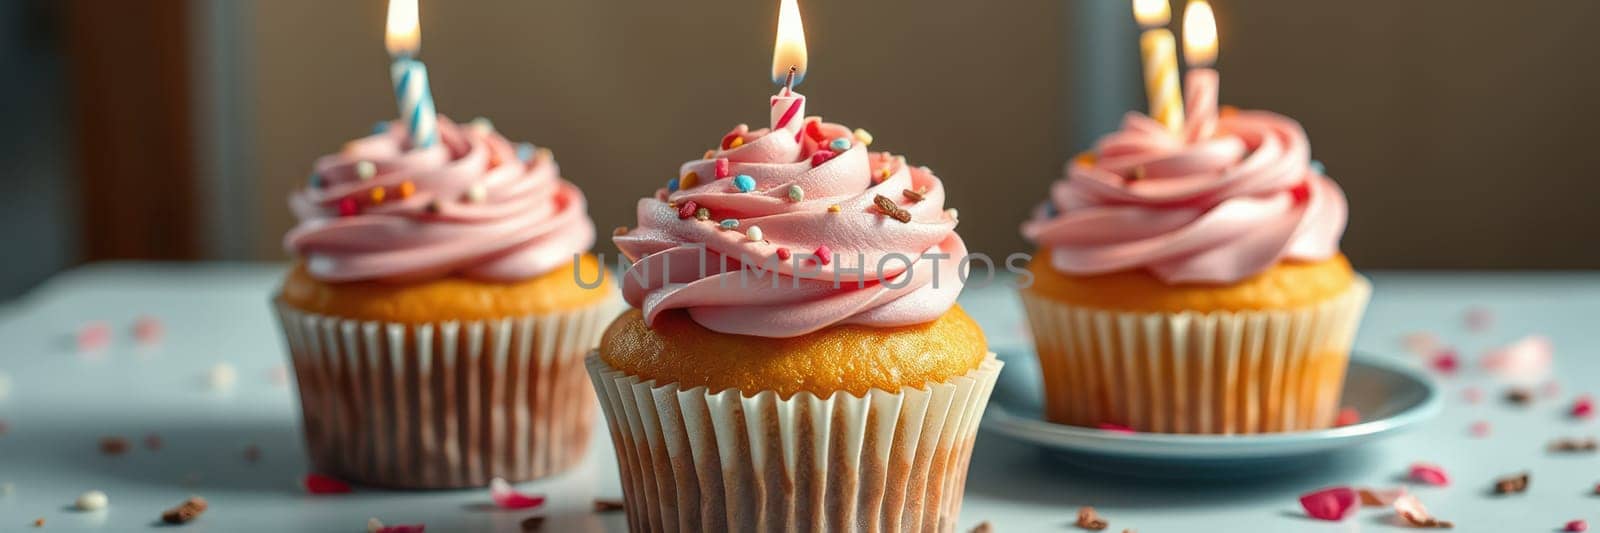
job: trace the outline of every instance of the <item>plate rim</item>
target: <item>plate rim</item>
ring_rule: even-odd
[[[1363,351],[1353,351],[1350,362],[1404,377],[1422,385],[1425,395],[1420,401],[1388,416],[1347,426],[1306,431],[1248,434],[1217,434],[1121,433],[1057,423],[1016,415],[991,398],[979,428],[1030,444],[1058,450],[1125,456],[1157,456],[1182,455],[1187,457],[1252,455],[1257,456],[1293,455],[1324,450],[1354,439],[1386,433],[1412,426],[1438,415],[1443,409],[1442,386],[1434,377],[1394,356],[1385,356]],[[1156,453],[1145,446],[1170,446],[1186,446],[1183,454]],[[1138,445],[1132,448],[1104,449],[1107,444]],[[1276,452],[1262,451],[1263,447],[1294,448]],[[1258,450],[1252,452],[1242,451],[1239,447],[1247,445]],[[1204,450],[1187,447],[1202,446]]]

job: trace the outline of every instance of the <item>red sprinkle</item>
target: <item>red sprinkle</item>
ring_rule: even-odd
[[[338,212],[340,216],[351,216],[356,215],[358,211],[358,207],[355,198],[347,197],[340,200],[338,204]]]
[[[832,254],[830,249],[825,245],[820,245],[814,252],[814,258],[820,265],[827,265],[831,263],[832,259]]]
[[[718,179],[729,178],[731,175],[729,160],[725,158],[719,158],[715,160],[715,177]]]
[[[1577,398],[1571,408],[1571,416],[1575,418],[1586,419],[1594,415],[1595,408],[1593,400],[1589,395],[1584,395]]]
[[[687,219],[694,216],[698,206],[694,201],[690,200],[682,204],[678,207],[678,218],[683,219]]]
[[[1572,520],[1565,524],[1564,531],[1569,532],[1585,532],[1588,528],[1586,521],[1579,519],[1581,520]]]
[[[824,150],[820,150],[813,153],[811,157],[811,163],[814,167],[819,166],[835,157],[836,154],[830,151]]]
[[[303,481],[303,484],[308,493],[320,495],[323,494],[341,494],[353,492],[350,485],[341,480],[321,474],[312,473],[306,475]]]
[[[1107,423],[1103,422],[1096,425],[1097,429],[1122,434],[1132,434],[1136,432],[1130,427],[1126,425],[1113,423]]]
[[[1431,366],[1440,373],[1447,375],[1454,375],[1459,368],[1459,357],[1456,351],[1450,348],[1442,348],[1436,352],[1430,362]]]
[[[777,257],[781,260],[788,260],[791,256],[791,252],[786,248],[777,248],[776,253]]]
[[[1338,413],[1334,424],[1339,427],[1353,425],[1359,423],[1361,419],[1359,411],[1352,407],[1342,407]]]
[[[1310,187],[1309,182],[1303,182],[1291,190],[1292,195],[1296,204],[1308,202],[1310,193]]]
[[[375,533],[425,533],[425,524],[412,524],[410,525],[401,525],[385,526],[377,529]]]
[[[826,137],[820,126],[821,120],[814,117],[807,121],[802,129],[802,133],[814,140],[820,142]]]
[[[1342,521],[1357,507],[1358,495],[1356,491],[1349,487],[1331,487],[1302,495],[1299,500],[1308,515],[1319,520],[1332,521]]]

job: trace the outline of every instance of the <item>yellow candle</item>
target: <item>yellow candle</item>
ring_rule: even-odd
[[[1164,27],[1171,21],[1171,11],[1167,0],[1133,0],[1133,7],[1136,20],[1146,30],[1141,37],[1141,46],[1144,76],[1151,117],[1175,132],[1182,130],[1184,119],[1184,112],[1179,80],[1176,40],[1172,32]]]

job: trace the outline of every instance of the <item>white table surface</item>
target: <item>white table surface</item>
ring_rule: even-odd
[[[128,531],[159,527],[159,513],[193,494],[208,498],[212,508],[185,531],[363,531],[370,516],[392,523],[426,523],[428,531],[519,531],[519,523],[533,512],[495,510],[484,491],[401,492],[361,489],[350,495],[310,496],[298,487],[306,471],[292,386],[271,379],[285,361],[284,349],[265,302],[283,267],[276,265],[169,265],[125,263],[90,266],[60,275],[19,300],[0,305],[0,371],[10,376],[11,390],[0,402],[0,418],[10,429],[0,437],[0,483],[14,487],[0,498],[0,531],[29,531],[35,518],[44,518],[46,531]],[[1300,493],[1331,484],[1394,486],[1412,461],[1438,462],[1455,478],[1451,487],[1413,489],[1437,516],[1455,521],[1458,531],[1558,531],[1567,520],[1587,519],[1600,528],[1600,497],[1591,494],[1600,477],[1600,455],[1555,455],[1543,450],[1552,438],[1595,436],[1595,423],[1564,416],[1573,396],[1600,388],[1600,274],[1377,274],[1376,296],[1359,335],[1359,348],[1403,358],[1397,339],[1409,331],[1434,331],[1460,350],[1467,372],[1447,380],[1445,413],[1417,430],[1361,449],[1323,459],[1296,473],[1228,481],[1149,480],[1085,471],[1044,457],[1032,448],[986,432],[977,442],[961,520],[962,530],[988,520],[1001,532],[1071,531],[1076,508],[1092,504],[1112,523],[1110,531],[1167,532],[1339,532],[1399,530],[1388,511],[1367,510],[1338,524],[1309,520],[1296,503]],[[623,514],[595,515],[588,510],[593,497],[620,497],[614,456],[602,430],[584,465],[555,479],[519,485],[522,490],[548,495],[546,531],[625,531]],[[1503,388],[1470,369],[1484,350],[1532,332],[1554,339],[1561,394],[1519,409],[1499,400]],[[962,303],[983,323],[995,349],[1003,354],[1023,345],[1019,306],[1008,287],[969,289]],[[76,352],[74,331],[93,319],[107,322],[114,332],[111,347],[94,356]],[[136,316],[156,316],[167,330],[160,345],[140,348],[130,332]],[[1492,496],[1493,478],[1525,470],[1532,473],[1531,489],[1521,496]],[[224,361],[238,369],[238,384],[220,393],[206,386],[208,369]],[[1492,309],[1497,321],[1487,332],[1467,332],[1461,315],[1473,305]],[[107,510],[83,513],[70,508],[77,495],[94,488],[110,495]],[[127,437],[134,449],[118,458],[100,454],[97,441],[108,434]],[[1462,400],[1462,388],[1480,386],[1487,398],[1475,406]],[[1471,439],[1467,427],[1479,420],[1492,424],[1492,436]],[[145,450],[141,440],[154,432],[165,442],[158,451]],[[259,462],[244,461],[243,450],[252,444],[264,452]]]

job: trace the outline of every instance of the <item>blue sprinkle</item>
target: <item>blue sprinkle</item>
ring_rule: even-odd
[[[724,229],[735,229],[739,227],[739,221],[735,219],[726,219],[720,222],[720,226]]]
[[[536,151],[536,147],[532,143],[523,142],[517,144],[515,148],[516,152],[516,157],[523,162],[528,162],[532,160]]]
[[[389,129],[390,125],[388,121],[379,121],[373,124],[372,130],[372,134],[376,135],[386,133]]]
[[[1323,163],[1318,160],[1312,160],[1310,163],[1310,167],[1313,172],[1318,175],[1326,175],[1326,169]]]
[[[850,148],[851,142],[847,137],[839,137],[832,140],[829,144],[830,149],[841,152]]]
[[[1046,218],[1054,218],[1060,213],[1053,203],[1054,202],[1046,201],[1042,202],[1043,212]]]
[[[679,178],[671,178],[667,183],[667,188],[668,192],[677,192],[680,187],[680,183]]]
[[[324,181],[321,175],[314,172],[309,175],[308,181],[311,187],[316,188],[320,188],[324,186]]]
[[[756,182],[751,176],[742,174],[735,177],[733,181],[736,188],[741,192],[750,192],[754,190],[756,186]]]

